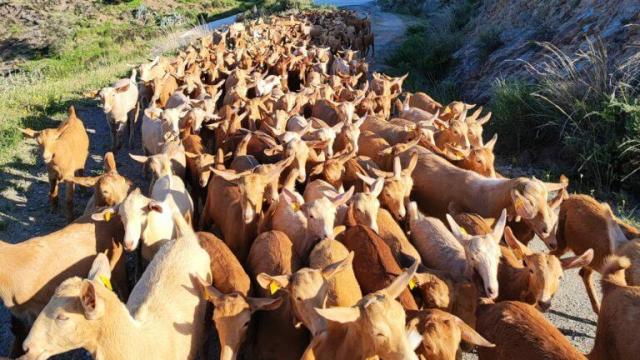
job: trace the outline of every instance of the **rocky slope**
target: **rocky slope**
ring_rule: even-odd
[[[600,37],[608,47],[609,58],[617,61],[637,52],[640,45],[640,3],[636,0],[551,0],[541,1],[519,0],[408,0],[392,1],[378,0],[396,8],[401,7],[410,11],[423,11],[428,22],[433,25],[435,17],[452,8],[449,17],[461,17],[461,13],[456,13],[455,7],[472,10],[471,19],[462,30],[464,39],[462,47],[454,54],[457,64],[451,72],[448,79],[461,83],[464,97],[477,100],[485,100],[495,79],[511,77],[528,78],[524,62],[539,65],[545,61],[545,51],[534,42],[549,41],[567,54],[572,54],[587,45],[587,39],[594,40]],[[448,21],[453,22],[459,20],[455,18]]]

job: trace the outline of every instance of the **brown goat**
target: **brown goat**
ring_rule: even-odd
[[[370,294],[382,289],[392,283],[394,278],[402,273],[402,270],[395,259],[388,245],[374,232],[369,228],[362,225],[357,225],[349,228],[345,233],[342,241],[348,250],[355,252],[355,257],[353,261],[354,272],[362,290],[363,294]],[[398,299],[405,309],[413,310],[417,310],[417,305],[409,289],[405,289],[400,295]]]
[[[530,305],[515,301],[506,301],[493,304],[484,304],[480,305],[477,312],[478,316],[476,330],[485,338],[497,346],[493,348],[482,347],[478,349],[479,359],[484,360],[511,360],[515,359],[522,360],[554,359],[559,360],[583,360],[587,358],[575,348],[560,331],[549,322],[540,312]]]
[[[407,315],[407,323],[415,323],[418,331],[422,336],[422,343],[424,346],[424,353],[422,354],[426,359],[433,360],[455,360],[458,352],[461,341],[463,340],[469,344],[487,347],[495,347],[495,345],[486,340],[471,327],[459,318],[447,312],[437,309],[430,309],[418,311],[409,311]]]
[[[580,274],[586,287],[593,310],[597,313],[599,309],[599,302],[596,297],[592,278],[594,270],[599,272],[606,256],[614,253],[616,248],[633,238],[640,237],[640,233],[637,229],[625,224],[614,215],[608,204],[598,202],[594,199],[586,195],[572,195],[561,203],[558,219],[557,232],[558,248],[552,253],[559,256],[570,250],[577,254],[581,254],[591,248],[594,252],[594,258],[590,265],[582,268]]]
[[[582,255],[559,259],[555,256],[539,252],[534,252],[518,241],[508,226],[505,230],[505,239],[511,250],[503,246],[501,248],[503,254],[498,273],[499,283],[503,285],[497,301],[512,300],[522,301],[536,306],[545,311],[550,308],[552,299],[558,288],[564,271],[568,269],[587,266],[593,258],[593,249],[586,250]]]
[[[50,186],[49,196],[52,207],[56,209],[58,202],[58,188],[59,182],[66,182],[66,213],[68,221],[73,220],[73,203],[74,185],[71,179],[77,175],[82,175],[89,149],[89,140],[83,122],[76,115],[75,109],[72,105],[68,110],[68,119],[61,123],[58,128],[35,131],[29,128],[20,130],[25,136],[36,140],[42,152],[43,159],[47,167]]]
[[[94,192],[87,204],[85,208],[84,215],[91,214],[99,208],[107,206],[113,206],[123,201],[132,189],[132,182],[118,173],[113,153],[109,152],[104,156],[104,167],[105,173],[101,175],[92,177],[75,177],[72,179],[73,183],[86,187],[94,187]]]
[[[90,216],[83,216],[60,230],[44,236],[33,238],[18,244],[11,244],[0,241],[0,261],[3,265],[0,280],[2,287],[0,297],[13,316],[12,323],[17,326],[24,321],[30,323],[34,320],[49,301],[58,285],[67,278],[74,276],[86,276],[90,269],[94,258],[97,253],[106,251],[110,259],[113,269],[112,284],[124,300],[128,295],[128,287],[122,247],[119,243],[123,239],[124,230],[119,217],[115,216],[109,222],[93,221]],[[21,352],[22,341],[27,337],[28,328],[16,328],[16,338],[12,355],[18,356]]]
[[[288,297],[280,294],[283,299],[282,305],[276,310],[257,314],[255,337],[253,341],[253,359],[299,359],[303,353],[308,343],[308,332],[304,328],[296,329],[292,320],[292,304]],[[300,261],[293,250],[293,245],[285,233],[277,231],[269,231],[259,235],[252,244],[247,260],[247,266],[253,280],[259,273],[275,274],[291,274],[300,269]],[[275,289],[264,290],[259,286],[254,286],[259,297],[274,297]]]
[[[640,351],[640,342],[637,337],[638,326],[640,319],[640,287],[628,285],[625,279],[625,271],[631,265],[628,258],[613,255],[606,258],[602,265],[602,279],[603,299],[598,318],[598,322],[594,347],[588,358],[592,360],[619,360],[636,358]]]

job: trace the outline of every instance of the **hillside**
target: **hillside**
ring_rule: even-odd
[[[564,173],[579,181],[574,183],[576,190],[607,197],[613,196],[623,203],[635,202],[620,191],[628,191],[633,199],[640,191],[640,76],[640,58],[637,54],[640,43],[640,2],[628,0],[553,0],[542,2],[518,0],[412,0],[394,1],[378,0],[383,7],[405,13],[421,14],[423,24],[410,28],[403,45],[387,61],[397,74],[411,72],[408,83],[412,89],[423,89],[444,103],[459,98],[484,105],[493,112],[493,119],[489,124],[489,133],[497,132],[501,140],[497,149],[503,163],[532,166],[545,169],[546,175]]]
[[[446,75],[447,80],[458,83],[465,98],[487,102],[493,82],[497,79],[514,78],[527,79],[531,77],[523,64],[528,63],[541,65],[548,53],[535,42],[550,42],[566,53],[571,54],[588,46],[588,40],[602,39],[607,46],[609,59],[617,63],[637,52],[637,47],[640,43],[640,3],[633,0],[551,0],[543,2],[535,2],[524,0],[413,0],[391,1],[380,0],[382,6],[403,12],[422,13],[432,31],[442,31],[442,25],[460,25],[458,44],[452,50],[453,65]]]
[[[194,24],[220,12],[238,7],[244,1],[228,0],[200,1],[180,0],[159,1],[155,0],[108,1],[92,0],[20,0],[14,1],[0,0],[0,28],[8,30],[0,32],[0,73],[4,74],[17,70],[29,60],[39,59],[58,56],[67,49],[93,35],[99,35],[121,41],[132,41],[138,38],[149,38],[166,29],[183,27]]]

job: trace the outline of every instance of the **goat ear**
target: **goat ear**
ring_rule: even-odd
[[[344,324],[357,321],[360,316],[360,309],[357,307],[335,307],[331,308],[324,308],[326,309],[315,308],[316,312],[322,317],[328,320]]]
[[[490,111],[488,114],[478,120],[477,121],[478,124],[483,125],[487,123],[490,119],[492,115],[492,114]]]
[[[289,274],[274,276],[269,275],[265,273],[260,273],[256,278],[257,282],[261,287],[270,291],[271,295],[275,294],[278,290],[287,288],[289,284],[291,275]]]
[[[498,134],[496,132],[489,142],[484,145],[485,148],[493,152],[494,148],[498,138]]]
[[[236,173],[232,171],[224,170],[219,170],[211,167],[211,171],[216,175],[221,177],[226,180],[231,182],[239,178],[245,174],[243,173]]]
[[[361,174],[360,172],[356,172],[357,177],[362,180],[365,184],[370,186],[373,185],[376,180],[366,175]]]
[[[492,235],[492,236],[497,243],[500,243],[501,239],[503,235],[506,223],[507,217],[507,210],[503,209],[501,213],[501,215],[496,224],[493,230]]]
[[[464,229],[457,224],[457,223],[450,214],[446,214],[446,219],[449,224],[452,234],[460,241],[468,240],[469,236]]]
[[[69,179],[72,183],[85,187],[91,187],[95,186],[95,185],[101,177],[102,176],[86,177],[78,177],[74,176],[73,178]]]
[[[254,298],[250,297],[246,299],[249,304],[252,313],[256,311],[264,310],[266,311],[270,310],[274,310],[278,308],[282,305],[283,301],[283,297],[273,298]]]
[[[155,201],[151,201],[147,206],[147,210],[151,212],[152,211],[159,212],[157,213],[161,213],[163,212],[163,208],[161,203]]]
[[[525,219],[531,219],[535,217],[537,210],[535,206],[520,193],[517,189],[512,189],[511,195],[515,210],[517,215]]]
[[[276,147],[267,148],[263,150],[264,154],[268,156],[274,156],[282,152],[283,150],[282,146],[281,145],[277,145]]]
[[[377,293],[387,296],[392,299],[396,299],[408,286],[410,282],[413,278],[417,270],[419,263],[420,262],[414,259],[413,265],[401,274],[388,286],[384,289],[377,291]]]
[[[80,301],[84,310],[85,316],[88,320],[96,320],[101,318],[104,314],[104,302],[102,298],[100,298],[96,291],[94,283],[90,280],[83,280],[81,286]]]
[[[322,173],[324,169],[324,163],[321,163],[313,167],[309,174],[309,176],[316,176],[322,174]]]
[[[117,212],[117,206],[115,207],[110,207],[106,208],[99,212],[95,213],[91,215],[91,219],[95,221],[103,221],[107,222],[111,220],[111,219]]]
[[[472,115],[467,117],[466,122],[470,124],[476,122],[476,121],[482,112],[483,111],[483,107],[479,107]]]
[[[459,318],[453,315],[450,315],[455,318],[455,322],[458,326],[461,332],[461,339],[470,344],[485,347],[495,347],[495,345],[487,340],[472,328]]]
[[[402,172],[402,168],[400,158],[401,157],[398,156],[394,157],[393,169],[393,173],[395,178],[400,178]]]
[[[101,283],[110,290],[112,290],[110,282],[111,276],[111,270],[109,260],[104,253],[99,253],[95,258],[93,262],[87,278]]]
[[[354,187],[353,186],[346,192],[338,195],[332,199],[331,200],[335,207],[338,207],[345,204],[350,200],[353,195],[354,191]]]
[[[25,128],[25,129],[20,128],[19,130],[22,132],[25,137],[30,138],[34,138],[38,136],[39,136],[40,132],[39,131],[35,131],[29,128]]]
[[[384,178],[380,177],[375,180],[375,181],[370,190],[371,195],[376,198],[380,195],[383,189],[384,185]]]
[[[410,160],[408,165],[406,169],[403,170],[403,174],[407,176],[411,176],[417,165],[418,157],[418,153],[419,152],[416,151],[412,152]]]
[[[115,89],[117,91],[115,92],[122,93],[128,91],[130,87],[130,82],[127,82],[127,83]]]
[[[327,280],[331,279],[338,273],[346,269],[351,266],[354,257],[354,253],[355,252],[351,251],[346,258],[338,262],[331,264],[327,266],[322,269],[322,276]]]
[[[531,250],[525,245],[520,242],[515,236],[512,231],[510,227],[507,226],[504,231],[504,237],[507,244],[511,249],[516,257],[521,260],[527,255],[531,255]]]
[[[561,182],[559,183],[544,183],[545,189],[549,192],[558,191],[566,188],[568,184],[569,183]]]
[[[217,289],[212,285],[207,282],[198,275],[196,278],[197,283],[203,296],[207,301],[214,302],[222,297],[224,294]]]
[[[104,157],[104,168],[105,172],[117,171],[117,167],[114,155],[112,152],[107,152]]]
[[[561,259],[561,264],[563,269],[565,270],[573,268],[580,268],[589,265],[593,259],[594,255],[593,249],[589,249],[582,254],[583,255]]]
[[[149,157],[141,155],[139,155],[129,154],[129,155],[133,160],[143,164],[147,162],[149,158]]]

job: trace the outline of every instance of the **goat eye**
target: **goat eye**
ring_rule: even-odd
[[[58,314],[56,318],[56,320],[65,321],[69,319],[66,315],[62,314]]]
[[[245,328],[249,326],[249,322],[247,320],[247,322],[243,324],[243,328]]]
[[[535,272],[533,271],[535,270],[531,269],[529,270],[530,274],[533,274]]]

